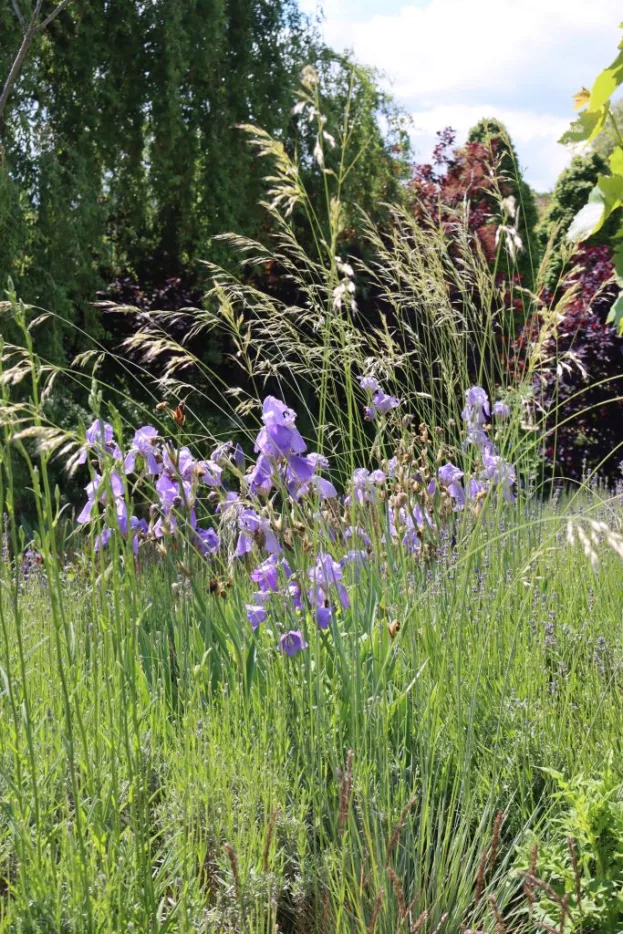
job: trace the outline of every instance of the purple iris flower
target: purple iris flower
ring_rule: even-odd
[[[464,475],[463,471],[450,462],[446,464],[438,469],[438,476],[441,483],[447,487],[453,483],[459,481]]]
[[[283,634],[280,639],[280,647],[283,652],[292,658],[308,647],[308,643],[306,643],[300,630],[291,630],[288,632]]]
[[[469,499],[475,499],[479,495],[487,491],[487,484],[480,480],[471,477],[467,486],[467,495]]]
[[[254,495],[262,494],[269,495],[273,485],[273,464],[270,458],[266,454],[261,454],[258,459],[248,478],[250,492]]]
[[[496,401],[493,406],[492,412],[494,416],[502,420],[508,419],[510,415],[510,407],[505,403],[501,401]]]
[[[421,550],[421,543],[416,531],[414,528],[409,528],[405,533],[402,539],[402,545],[409,554],[415,555]]]
[[[478,423],[473,423],[468,426],[466,436],[466,444],[473,444],[481,448],[482,451],[493,452],[494,447],[489,437],[484,429]]]
[[[375,501],[376,497],[376,490],[370,472],[364,468],[357,468],[353,473],[352,481],[353,491],[351,496],[346,497],[345,504],[350,505],[353,500],[360,503]]]
[[[232,508],[236,508],[240,502],[239,494],[233,491],[227,491],[224,499],[216,507],[216,512],[222,514]]]
[[[265,622],[267,618],[267,610],[260,604],[246,604],[245,606],[247,613],[247,618],[252,627],[253,631],[257,630],[261,624]]]
[[[316,468],[313,463],[307,457],[295,455],[291,455],[287,457],[289,470],[299,483],[304,483],[309,481],[313,476]]]
[[[313,466],[314,470],[324,470],[328,469],[329,465],[329,461],[326,456],[316,452],[312,452],[307,455],[307,459],[309,463]]]
[[[218,535],[213,528],[204,529],[196,528],[195,533],[198,548],[205,558],[209,553],[213,555],[218,552],[220,545],[220,540]]]
[[[464,475],[462,471],[450,462],[438,469],[438,476],[441,483],[445,486],[448,493],[455,502],[455,510],[459,510],[463,508],[465,503],[465,494],[461,480]]]
[[[77,518],[78,524],[86,524],[91,518],[92,512],[98,497],[98,491],[102,483],[102,477],[97,473],[95,473],[93,479],[86,485],[85,490],[87,497],[87,501]]]
[[[241,470],[244,465],[244,452],[239,443],[234,444],[232,441],[226,441],[216,446],[212,452],[210,458],[211,461],[219,466],[227,465],[228,462],[233,462]]]
[[[302,611],[302,593],[301,588],[297,581],[291,581],[288,584],[287,588],[293,607],[297,611]]]
[[[375,393],[372,399],[372,404],[375,410],[381,414],[385,414],[392,409],[397,408],[400,404],[399,400],[394,397],[383,392],[381,391]]]
[[[254,570],[250,573],[250,578],[253,582],[258,584],[261,592],[273,591],[277,591],[279,586],[279,568],[282,567],[286,580],[292,576],[292,571],[285,557],[280,559],[274,554],[273,554]]]
[[[189,448],[184,446],[177,452],[174,460],[168,448],[164,448],[164,464],[167,471],[173,476],[179,476],[187,480],[191,478],[195,460]]]
[[[315,491],[321,500],[333,498],[337,497],[337,491],[332,482],[318,475],[316,471],[326,469],[329,465],[328,459],[323,455],[315,452],[308,455],[304,459],[311,470],[311,474],[308,480],[302,480],[300,473],[298,474],[297,479],[302,481],[298,486],[290,471],[290,477],[289,490],[290,494],[299,498],[306,495],[311,491]]]
[[[416,525],[419,529],[423,529],[426,523],[432,529],[433,523],[430,515],[427,509],[423,510],[417,502],[413,507],[412,514]]]
[[[211,454],[211,460],[218,464],[225,462],[230,459],[233,449],[233,443],[230,439],[229,441],[223,442],[217,445],[213,450]]]
[[[132,532],[132,547],[135,557],[138,553],[140,536],[148,534],[148,526],[146,520],[133,516],[130,521],[130,528]],[[127,511],[125,501],[121,500],[117,500],[117,523],[119,530],[124,537],[127,537],[128,531]],[[97,536],[94,547],[96,551],[106,548],[113,534],[113,529],[105,525],[100,535]]]
[[[304,453],[306,446],[297,429],[277,424],[262,427],[258,435],[254,446],[254,450],[275,459],[293,453]]]
[[[314,488],[320,499],[329,499],[337,497],[337,491],[332,482],[319,476],[314,476],[311,481],[312,488]]]
[[[160,501],[162,507],[165,513],[169,513],[173,507],[181,502],[180,488],[178,482],[174,480],[166,473],[162,473],[156,483],[156,488]]]
[[[317,607],[326,604],[328,590],[335,588],[341,606],[345,609],[350,608],[350,600],[345,587],[341,582],[343,575],[342,566],[332,558],[330,554],[321,552],[318,556],[314,567],[309,570],[308,575],[313,584],[309,592],[310,602]]]
[[[117,471],[112,471],[110,477],[111,489],[114,497],[116,498],[124,496],[125,488],[124,482],[120,475]]]
[[[119,496],[116,500],[116,516],[118,528],[123,536],[127,536],[128,530],[128,518],[127,505],[125,499]]]
[[[177,530],[177,520],[175,515],[172,512],[164,516],[160,516],[154,524],[152,531],[154,538],[159,539],[172,534]]]
[[[372,393],[376,392],[380,390],[380,386],[379,381],[375,378],[371,376],[363,376],[359,377],[359,386],[364,390]]]
[[[282,550],[268,520],[259,516],[253,509],[243,509],[238,513],[237,521],[240,532],[234,556],[239,557],[251,551],[253,544],[256,539],[270,554],[279,554]]]
[[[113,442],[114,436],[114,430],[112,425],[100,419],[96,419],[86,431],[86,439],[88,444],[93,447],[97,446],[106,447],[110,446]]]
[[[264,424],[256,440],[255,450],[274,458],[291,454],[303,454],[306,449],[306,445],[295,424],[296,418],[296,413],[274,397],[270,396],[264,400],[262,417]]]
[[[486,423],[490,416],[490,411],[489,400],[487,394],[483,388],[477,386],[473,386],[466,392],[466,404],[461,417],[469,424],[477,424],[481,425]]]
[[[484,452],[483,457],[484,476],[499,488],[501,489],[503,496],[506,501],[511,503],[515,502],[515,496],[513,492],[512,487],[516,480],[516,475],[514,467],[502,457]]]
[[[199,478],[201,482],[208,486],[217,487],[221,485],[222,469],[216,462],[212,460],[198,462],[196,466]]]
[[[106,548],[110,539],[112,535],[112,529],[107,526],[103,528],[101,533],[97,536],[95,540],[94,547],[95,552],[99,552],[101,550]]]
[[[132,545],[135,556],[138,554],[139,540],[141,536],[147,535],[148,531],[148,525],[145,519],[139,519],[135,516],[132,516],[130,523],[130,527],[133,533],[132,540]]]
[[[328,629],[331,623],[333,612],[330,607],[319,606],[316,610],[314,615],[316,623],[319,629],[324,630]]]
[[[344,531],[344,539],[348,541],[350,539],[356,536],[362,540],[365,546],[369,548],[371,545],[371,538],[362,528],[354,526],[348,526]]]
[[[124,465],[124,469],[126,473],[131,473],[135,470],[136,459],[138,455],[142,456],[146,462],[148,471],[150,475],[154,476],[160,473],[162,469],[162,463],[158,461],[156,443],[158,439],[158,432],[156,428],[148,425],[138,429],[135,433],[134,438],[125,458]]]
[[[78,459],[78,464],[83,464],[87,461],[88,450],[94,450],[100,458],[103,454],[108,454],[120,459],[121,453],[114,439],[114,429],[109,423],[105,422],[101,419],[95,419],[86,432],[86,444],[81,448]]]

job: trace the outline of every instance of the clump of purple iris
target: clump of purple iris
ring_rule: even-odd
[[[115,529],[125,538],[131,536],[133,551],[137,554],[140,541],[150,538],[156,540],[175,533],[179,529],[175,511],[185,510],[193,543],[203,556],[217,553],[220,539],[214,529],[198,528],[195,508],[199,487],[203,485],[214,488],[221,485],[222,468],[212,460],[198,462],[186,446],[176,451],[162,444],[157,430],[149,424],[138,429],[124,457],[110,424],[98,418],[86,432],[87,443],[80,452],[79,462],[85,462],[89,450],[98,456],[101,472],[95,471],[91,480],[85,488],[87,500],[77,519],[81,526],[91,522],[98,513],[97,504],[108,506],[111,493],[115,524],[103,527],[95,542],[95,549],[99,550],[107,546]],[[154,487],[159,501],[152,509],[154,518],[151,527],[146,520],[128,514],[128,489],[126,478],[134,473],[139,479],[145,476],[156,479]],[[114,467],[107,472],[107,462]]]
[[[414,558],[429,553],[429,536],[443,534],[434,504],[441,493],[451,501],[455,511],[463,510],[467,503],[482,500],[493,490],[507,502],[514,502],[515,468],[500,455],[489,436],[491,417],[502,420],[511,414],[503,401],[490,406],[486,391],[475,385],[467,391],[463,413],[468,445],[474,445],[474,468],[467,474],[452,462],[441,465],[434,476],[423,463],[410,461],[401,448],[377,470],[356,469],[340,505],[351,511],[340,516],[337,504],[316,505],[303,499],[313,493],[321,500],[338,498],[335,486],[320,474],[329,467],[324,455],[309,452],[297,427],[295,412],[272,395],[263,400],[262,425],[255,442],[256,460],[243,478],[239,492],[226,489],[224,478],[242,476],[244,452],[232,442],[219,443],[207,460],[198,460],[187,446],[174,447],[149,424],[138,429],[123,456],[111,425],[99,419],[90,426],[80,457],[84,464],[90,451],[100,462],[86,489],[87,501],[77,520],[84,526],[95,518],[101,505],[114,520],[100,531],[95,548],[104,548],[115,531],[131,541],[135,554],[141,541],[185,537],[206,559],[223,552],[229,560],[256,554],[258,563],[248,576],[255,589],[245,606],[247,620],[255,632],[270,617],[280,620],[310,609],[319,629],[327,630],[339,608],[351,607],[347,586],[357,586],[374,548],[368,530],[377,522],[374,538],[388,545],[389,536]],[[292,546],[293,525],[283,543],[271,518],[278,493],[286,505],[281,522],[299,513],[318,534],[317,541],[325,542],[308,572],[309,584],[304,590],[283,553],[283,545]],[[398,407],[398,400],[385,394],[374,376],[361,377],[360,386],[368,395],[371,418]],[[130,514],[130,492],[139,489],[143,480],[155,491],[149,522]],[[299,629],[291,629],[279,637],[282,653],[293,656],[308,646]],[[211,508],[218,517],[218,529],[201,527],[198,518]],[[378,522],[378,503],[383,502],[385,521]],[[325,549],[342,548],[338,560]]]
[[[476,446],[479,450],[482,466],[480,473],[470,479],[468,486],[468,496],[473,499],[491,489],[498,489],[508,503],[515,502],[513,487],[516,481],[516,474],[513,466],[500,455],[490,438],[485,428],[492,414],[498,419],[503,420],[510,416],[510,407],[500,400],[494,404],[491,410],[486,392],[481,387],[473,386],[468,390],[462,416],[467,426],[467,442]],[[448,483],[448,492],[458,505],[454,508],[461,508],[464,503],[456,486],[451,490]]]
[[[365,468],[357,468],[353,473],[351,484],[352,484],[352,490],[347,496],[345,500],[345,505],[351,505],[352,502],[360,504],[371,502],[376,502],[377,496],[377,489],[383,485],[386,479],[386,474],[380,469],[370,471]]]
[[[97,471],[85,488],[87,495],[87,501],[77,518],[77,522],[82,525],[86,525],[94,519],[98,504],[106,506],[108,502],[108,492],[112,493],[113,505],[117,529],[125,539],[130,533],[134,555],[138,553],[139,541],[141,537],[147,534],[148,529],[146,521],[133,516],[128,520],[125,483],[119,471],[111,471],[107,485],[104,479]],[[105,526],[96,538],[94,547],[96,551],[107,546],[114,530],[109,526]]]
[[[309,602],[313,609],[316,622],[320,629],[327,629],[333,618],[336,600],[344,610],[350,608],[350,599],[346,588],[342,582],[343,574],[342,565],[334,560],[330,554],[321,552],[317,557],[315,565],[307,572],[312,584],[307,594]]]
[[[254,449],[259,455],[247,478],[250,494],[268,496],[279,482],[284,484],[290,496],[297,499],[314,490],[321,499],[337,497],[337,491],[331,482],[318,475],[317,471],[328,466],[327,460],[321,455],[313,453],[306,455],[307,446],[296,426],[296,413],[275,397],[269,396],[264,401],[262,414],[263,426],[256,439]]]
[[[501,456],[486,452],[483,452],[483,475],[490,483],[502,493],[503,497],[507,502],[512,503],[516,500],[513,489],[516,479],[516,473],[514,467]]]

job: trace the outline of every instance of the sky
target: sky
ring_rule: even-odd
[[[503,120],[516,147],[526,180],[539,192],[550,190],[571,154],[556,142],[574,116],[572,95],[583,86],[590,87],[595,76],[615,58],[620,37],[618,25],[623,18],[622,0],[411,0],[300,0],[304,12],[323,15],[320,28],[328,44],[338,50],[350,49],[359,61],[378,69],[397,102],[412,116],[411,136],[417,161],[429,160],[437,130],[451,125],[457,132],[457,143],[463,143],[468,129],[484,115]]]

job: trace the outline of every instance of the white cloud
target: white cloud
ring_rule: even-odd
[[[615,57],[621,11],[621,0],[431,0],[425,5],[406,4],[396,11],[361,17],[346,0],[327,0],[324,4],[326,19],[323,28],[326,40],[336,48],[352,48],[358,59],[385,72],[398,101],[414,115],[415,122],[432,134],[433,120],[439,119],[435,130],[449,123],[462,130],[469,114],[470,124],[486,114],[504,119],[527,168],[529,180],[540,187],[551,185],[568,156],[554,143],[572,116],[571,95],[583,85],[590,85],[596,73]],[[387,0],[378,0],[379,9],[387,9]],[[423,134],[415,134],[414,139],[423,142]],[[309,9],[314,0],[305,0]]]

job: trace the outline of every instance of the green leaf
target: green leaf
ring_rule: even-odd
[[[572,241],[579,242],[585,240],[593,234],[602,225],[603,221],[604,206],[603,202],[588,202],[576,215],[571,224],[567,233],[567,239]]]
[[[623,242],[614,247],[613,258],[617,283],[623,291]]]
[[[601,176],[598,180],[598,186],[603,195],[605,210],[602,222],[603,223],[613,211],[623,204],[623,175],[613,175],[611,176]]]
[[[597,112],[608,101],[613,93],[623,82],[623,52],[622,50],[609,67],[603,70],[595,81],[591,90],[591,94],[588,109],[589,112]]]
[[[571,124],[566,132],[560,137],[559,142],[564,145],[571,145],[592,140],[604,128],[607,116],[607,112],[604,107],[603,112],[591,113],[585,111],[579,114],[576,120]]]
[[[576,242],[580,242],[591,236],[591,234],[600,228],[604,220],[605,204],[605,199],[604,194],[597,184],[592,190],[589,196],[587,204],[577,213],[572,222],[567,233],[567,239]]]
[[[623,337],[623,291],[621,291],[610,311],[607,318],[607,323],[611,323],[618,327],[619,332]]]
[[[623,147],[617,146],[612,153],[609,160],[610,169],[613,175],[623,175]]]
[[[588,202],[576,215],[567,233],[567,238],[572,241],[581,242],[597,232],[612,212],[623,204],[623,174],[614,176],[601,176],[589,196]]]

